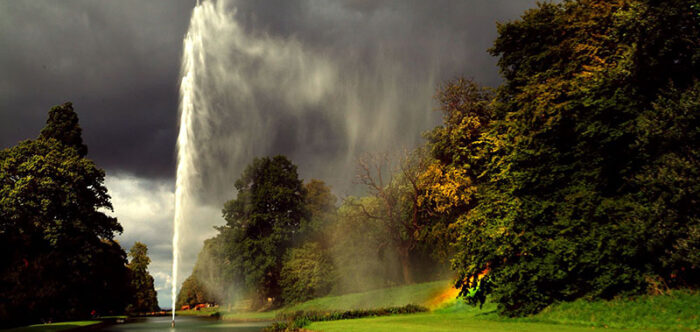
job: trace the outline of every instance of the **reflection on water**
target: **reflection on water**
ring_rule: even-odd
[[[188,317],[178,317],[176,320],[176,327],[171,329],[171,317],[151,317],[147,318],[140,318],[130,319],[128,323],[105,326],[98,329],[100,331],[176,331],[180,332],[191,331],[224,331],[247,332],[258,332],[271,323],[264,322],[246,322],[242,323],[236,322],[231,322],[208,318]]]

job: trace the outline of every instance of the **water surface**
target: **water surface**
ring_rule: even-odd
[[[258,332],[271,323],[267,322],[231,322],[211,318],[191,317],[176,317],[176,325],[174,329],[171,326],[171,317],[149,317],[147,318],[138,318],[130,319],[128,323],[105,326],[97,329],[99,331],[176,331],[180,332],[191,331],[223,331],[246,332]]]

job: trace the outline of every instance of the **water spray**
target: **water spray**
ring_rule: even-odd
[[[177,141],[177,165],[175,199],[175,210],[173,228],[173,237],[172,287],[171,291],[172,303],[172,319],[171,326],[175,327],[175,317],[180,249],[180,232],[189,203],[190,184],[194,169],[194,159],[192,143],[193,139],[193,132],[192,128],[194,112],[194,78],[198,54],[201,50],[201,43],[197,43],[200,39],[198,31],[195,27],[200,15],[201,9],[199,0],[193,11],[189,29],[183,43],[183,54],[181,72],[182,78],[180,86],[180,126]]]

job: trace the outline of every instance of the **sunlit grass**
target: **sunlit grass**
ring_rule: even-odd
[[[374,290],[365,292],[348,294],[336,296],[329,296],[315,299],[295,305],[284,308],[283,311],[314,310],[342,310],[371,309],[385,307],[393,307],[404,306],[408,304],[425,305],[430,302],[450,287],[451,283],[447,281],[438,281]]]
[[[222,313],[221,318],[225,320],[242,321],[270,321],[274,319],[277,311],[268,311],[266,312],[228,312]]]
[[[507,318],[496,315],[496,304],[486,303],[482,309],[467,305],[457,300],[442,308],[428,313],[313,323],[308,326],[309,330],[330,332],[337,331],[390,331],[394,332],[413,331],[490,331],[494,332],[507,331],[586,331],[603,328],[608,331],[700,331],[700,297],[697,292],[675,291],[668,295],[654,296],[643,296],[632,299],[620,299],[609,301],[595,301],[591,302],[583,300],[553,305],[536,315],[522,318]]]
[[[599,327],[646,328],[667,330],[671,329],[688,330],[700,330],[700,293],[688,291],[672,291],[668,295],[642,296],[630,299],[617,299],[609,301],[590,301],[582,300],[554,305],[547,308],[542,312],[531,317],[519,318],[520,321],[543,322],[554,322],[564,324],[572,324]]]
[[[330,332],[339,331],[346,331],[350,332],[373,331],[412,332],[417,331],[462,332],[509,332],[513,331],[526,332],[546,332],[550,331],[573,332],[591,331],[591,327],[570,326],[555,324],[520,322],[504,322],[485,320],[475,318],[473,313],[425,313],[347,320],[313,323],[305,328],[309,330]],[[625,330],[607,329],[605,331],[623,331]]]

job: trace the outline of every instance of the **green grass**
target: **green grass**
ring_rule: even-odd
[[[234,321],[273,321],[279,312],[287,312],[315,310],[336,310],[341,311],[361,309],[370,309],[386,307],[397,307],[409,304],[422,304],[431,299],[451,284],[447,281],[437,281],[400,287],[396,287],[342,295],[324,297],[270,311],[262,312],[233,312],[219,311],[219,308],[204,308],[199,311],[190,310],[184,311],[176,311],[176,315],[189,316],[210,316],[218,311],[222,319]]]
[[[355,293],[336,296],[329,296],[315,299],[305,302],[283,308],[284,311],[312,310],[344,310],[371,309],[385,307],[393,307],[404,306],[408,304],[414,304],[421,305],[430,300],[442,291],[449,287],[450,283],[446,281],[439,281],[375,290],[359,293]]]
[[[305,328],[315,331],[388,331],[397,332],[420,331],[485,331],[489,332],[508,331],[587,331],[603,328],[607,331],[700,331],[700,293],[686,291],[673,291],[669,295],[655,296],[643,296],[632,299],[620,299],[609,301],[597,301],[591,302],[583,300],[553,305],[536,315],[522,318],[509,318],[497,316],[494,304],[488,303],[481,309],[467,305],[460,301],[452,301],[449,305],[429,313],[425,313],[312,323]]]
[[[225,320],[238,321],[244,322],[263,321],[269,321],[274,320],[277,311],[269,311],[265,312],[223,312],[221,318]]]
[[[537,315],[517,319],[521,321],[540,322],[553,322],[563,324],[571,324],[598,327],[639,328],[669,330],[673,329],[680,330],[700,330],[700,293],[687,291],[673,291],[669,294],[658,296],[642,296],[631,299],[619,299],[608,301],[588,301],[582,300],[550,306]]]
[[[426,313],[346,320],[326,322],[315,322],[305,328],[309,330],[330,332],[339,331],[355,332],[364,331],[381,331],[404,332],[422,331],[453,332],[509,332],[513,331],[530,332],[545,332],[550,331],[573,332],[591,331],[591,327],[571,326],[541,323],[515,322],[502,322],[476,319],[472,313],[443,313],[433,312]],[[606,329],[606,331],[624,331],[613,329]]]
[[[101,323],[101,321],[97,320],[91,320],[89,321],[77,321],[61,322],[46,324],[38,324],[22,327],[11,329],[6,331],[60,331],[78,328],[79,327],[83,327]]]

